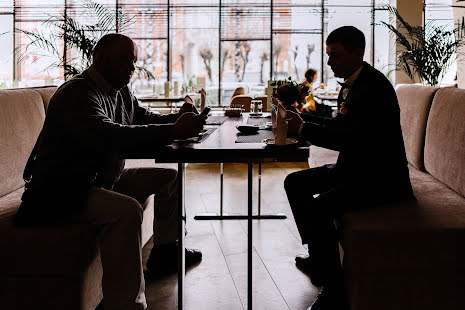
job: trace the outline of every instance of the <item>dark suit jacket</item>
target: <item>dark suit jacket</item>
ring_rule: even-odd
[[[339,151],[340,153],[335,167],[338,186],[348,190],[357,195],[362,194],[377,200],[395,200],[412,197],[412,192],[400,122],[400,111],[395,91],[387,78],[380,72],[364,61],[362,70],[350,90],[345,101],[346,115],[339,114],[334,118],[326,118],[311,116],[303,116],[305,122],[300,135],[315,145]]]

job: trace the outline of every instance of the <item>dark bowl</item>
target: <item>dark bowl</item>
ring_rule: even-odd
[[[248,134],[248,135],[257,133],[259,129],[259,126],[255,125],[239,125],[235,127],[243,134]]]

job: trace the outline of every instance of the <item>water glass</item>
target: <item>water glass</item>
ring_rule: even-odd
[[[250,109],[250,113],[253,114],[258,114],[262,113],[262,106],[263,108],[262,101],[260,100],[251,100]]]

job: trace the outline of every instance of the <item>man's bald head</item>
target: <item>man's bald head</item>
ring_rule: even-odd
[[[128,84],[135,68],[134,64],[137,59],[137,47],[133,41],[128,37],[124,35],[115,33],[111,33],[103,36],[97,43],[93,52],[93,65],[99,72],[113,87],[118,89]]]
[[[98,57],[106,57],[115,51],[115,49],[118,49],[126,45],[134,45],[134,42],[128,37],[124,35],[116,33],[111,33],[103,36],[99,40],[95,46],[93,52],[93,62],[98,61]]]

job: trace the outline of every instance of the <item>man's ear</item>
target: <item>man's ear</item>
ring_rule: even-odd
[[[362,59],[363,59],[364,55],[364,49],[359,48],[355,48],[353,52],[357,54],[356,55]]]

